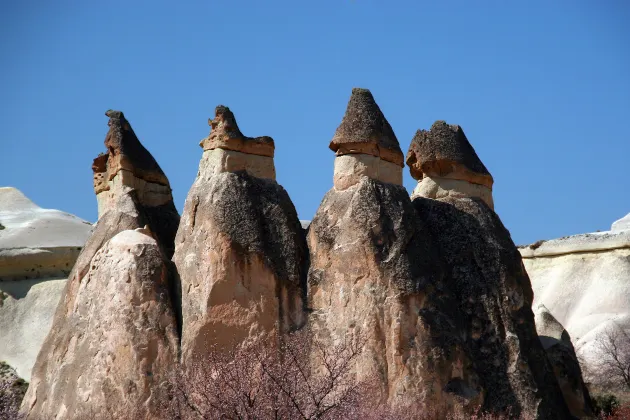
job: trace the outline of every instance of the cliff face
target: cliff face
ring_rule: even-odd
[[[526,269],[531,279],[535,295],[534,306],[544,305],[549,311],[566,329],[587,368],[592,368],[595,372],[600,356],[596,344],[598,336],[612,327],[630,331],[630,230],[627,221],[630,217],[626,216],[613,224],[610,231],[588,233],[545,241],[519,248]]]
[[[22,406],[22,411],[29,419],[54,418],[77,418],[99,414],[119,418],[126,413],[136,413],[141,417],[152,418],[160,389],[156,386],[176,361],[177,349],[176,323],[169,295],[171,284],[168,256],[179,219],[171,199],[157,204],[142,199],[144,192],[126,182],[108,190],[109,205],[99,215],[99,219],[70,274],[54,317],[51,329],[43,345],[33,369],[31,384]],[[127,141],[139,143],[121,112],[108,112],[110,129],[106,139],[109,163],[125,162],[126,168],[133,168],[134,162],[153,160],[144,147],[139,155],[125,156]],[[105,172],[115,178],[118,170],[116,165],[105,166]]]
[[[94,184],[100,216],[69,275],[48,334],[35,363],[30,386],[21,409],[28,419],[119,418],[164,418],[164,403],[170,399],[168,383],[172,373],[196,367],[215,348],[228,351],[243,343],[275,346],[269,339],[306,326],[325,347],[350,339],[365,343],[351,375],[357,381],[376,379],[378,399],[397,409],[462,411],[465,416],[480,405],[486,410],[542,419],[568,418],[573,413],[589,413],[588,400],[570,341],[544,313],[536,331],[532,288],[515,245],[492,207],[492,177],[459,127],[437,121],[429,131],[418,130],[405,159],[418,183],[411,199],[402,185],[403,155],[393,130],[368,90],[353,89],[345,115],[328,146],[336,153],[332,184],[309,227],[303,228],[288,194],[275,180],[274,141],[269,137],[250,138],[241,134],[232,111],[222,105],[216,108],[209,135],[200,142],[203,152],[197,176],[188,194],[181,220],[174,206],[168,180],[149,152],[142,146],[122,112],[108,110],[109,128],[105,141],[107,152],[93,160]],[[308,351],[304,351],[315,374],[321,368]]]
[[[341,146],[337,150],[336,161],[350,157],[358,162],[366,157],[365,150],[387,151],[390,156],[398,156],[391,162],[377,156],[351,172],[347,171],[348,166],[335,163],[334,187],[326,194],[309,228],[308,241],[311,258],[308,282],[309,288],[309,305],[312,310],[311,322],[318,335],[332,343],[354,335],[367,343],[357,370],[358,380],[374,375],[381,384],[382,397],[395,406],[414,404],[450,404],[456,400],[472,406],[482,398],[480,385],[474,372],[449,319],[441,311],[451,303],[443,290],[443,268],[433,246],[428,229],[417,217],[406,191],[400,184],[402,177],[402,155],[396,138],[370,93],[364,90],[353,90],[346,114],[331,144],[333,150],[340,144],[361,144],[362,148],[349,155],[340,155]],[[394,176],[382,179],[378,167],[384,164]],[[340,168],[344,169],[343,175],[346,182],[340,183]]]
[[[522,265],[520,256],[507,231],[484,197],[468,194],[460,188],[427,198],[422,197],[421,188],[415,190],[416,197],[413,202],[419,218],[425,223],[433,238],[435,246],[446,268],[445,279],[446,287],[456,303],[451,313],[457,321],[457,330],[462,339],[485,391],[484,407],[493,411],[503,411],[511,407],[513,413],[538,418],[567,418],[568,412],[550,364],[538,339],[532,309],[533,295],[530,282]],[[414,137],[408,156],[408,162],[425,162],[424,153],[435,157],[430,166],[412,166],[412,174],[422,185],[438,167],[442,178],[466,178],[468,182],[491,179],[488,172],[478,159],[459,127],[444,128],[445,124],[438,121],[426,135]],[[443,141],[437,141],[442,135],[448,137]],[[433,140],[427,144],[423,143],[426,138]]]
[[[0,361],[4,361],[16,369],[17,375],[30,381],[31,370],[43,341],[50,328],[53,315],[64,287],[67,277],[92,229],[92,224],[75,216],[56,210],[42,209],[15,188],[5,187],[0,189],[0,279]]]
[[[212,128],[211,135],[200,143],[204,150],[197,177],[187,197],[176,241],[176,250],[173,259],[178,271],[181,285],[182,319],[182,360],[185,365],[201,360],[211,346],[231,347],[241,342],[258,338],[277,328],[285,332],[304,324],[305,270],[308,256],[303,232],[294,207],[286,191],[276,182],[273,161],[274,142],[270,137],[248,138],[240,133],[233,114],[227,107],[219,106],[214,119],[209,122]]]

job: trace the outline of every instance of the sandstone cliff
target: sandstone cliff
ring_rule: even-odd
[[[571,336],[578,354],[582,356],[587,368],[595,368],[599,356],[596,347],[597,336],[612,326],[619,327],[630,332],[630,227],[628,223],[630,217],[627,216],[612,224],[611,230],[577,235],[540,242],[519,248],[523,258],[523,262],[530,277],[535,295],[534,305],[543,304],[564,327]]]
[[[478,379],[471,369],[472,362],[466,355],[449,319],[444,316],[443,309],[453,303],[443,289],[443,268],[433,246],[428,229],[417,217],[407,193],[402,186],[402,153],[392,129],[368,90],[353,89],[346,113],[331,143],[331,149],[337,152],[333,188],[326,194],[309,227],[308,240],[311,256],[311,263],[308,279],[310,308],[313,312],[310,321],[317,334],[333,343],[353,336],[367,341],[357,370],[358,380],[374,376],[380,381],[382,396],[393,406],[416,404],[452,405],[461,402],[471,407],[481,400],[482,394]]]
[[[492,178],[475,153],[460,127],[447,125],[443,122],[436,122],[429,132],[419,132],[412,142],[407,158],[412,174],[419,182],[413,203],[419,217],[432,234],[434,245],[446,268],[445,279],[446,287],[456,303],[451,313],[485,392],[483,406],[490,411],[503,411],[511,407],[513,413],[538,418],[552,419],[569,417],[568,411],[549,362],[537,336],[532,309],[533,294],[530,282],[522,265],[520,256],[507,231],[491,207],[492,202],[488,196]],[[424,188],[427,181],[438,183],[440,188]],[[467,184],[482,185],[485,190],[471,189]],[[447,184],[444,180],[459,180],[465,184]]]
[[[3,187],[0,191],[0,222],[3,227],[0,232],[0,361],[5,361],[14,368],[20,377],[30,381],[31,370],[43,341],[50,328],[53,315],[60,298],[67,277],[92,229],[92,224],[75,216],[56,210],[42,209],[15,188]]]
[[[234,115],[227,107],[217,106],[214,119],[209,121],[212,133],[200,143],[204,150],[197,177],[186,199],[180,227],[177,234],[174,261],[180,277],[183,327],[181,344],[183,363],[188,364],[199,361],[212,345],[230,346],[259,337],[279,326],[283,332],[304,324],[303,302],[305,298],[305,269],[308,257],[303,231],[294,207],[286,191],[276,182],[273,159],[274,143],[270,137],[249,138],[243,135],[238,128]]]
[[[88,417],[127,418],[132,413],[142,418],[153,418],[161,389],[158,385],[177,360],[177,330],[170,294],[171,285],[169,256],[179,218],[168,191],[168,199],[153,200],[145,189],[149,183],[136,182],[135,174],[163,182],[165,178],[157,166],[148,151],[141,146],[128,122],[120,111],[108,111],[110,129],[105,142],[109,155],[97,158],[106,165],[94,165],[94,172],[114,181],[107,192],[107,206],[100,206],[99,219],[71,272],[55,314],[50,332],[46,338],[33,369],[31,384],[22,405],[22,412],[30,419],[56,418],[67,419]],[[95,192],[103,194],[101,177],[95,177]],[[136,172],[136,167],[153,171],[153,177],[148,176],[148,170]]]

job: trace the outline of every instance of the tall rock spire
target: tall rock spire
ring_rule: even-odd
[[[470,409],[482,400],[481,388],[458,337],[450,332],[454,328],[444,311],[454,304],[443,288],[443,277],[439,257],[434,251],[428,229],[418,220],[406,190],[401,186],[402,156],[393,132],[368,91],[355,89],[343,121],[330,146],[336,151],[334,187],[325,195],[309,227],[307,239],[311,255],[311,263],[308,275],[310,323],[323,342],[353,337],[367,340],[357,368],[357,380],[374,375],[378,380],[382,398],[395,407],[413,404],[451,404],[458,400]],[[378,172],[379,165],[393,173],[397,170],[398,182],[382,177],[383,172]],[[343,159],[357,159],[350,165]]]
[[[569,418],[569,413],[547,357],[538,339],[532,309],[533,291],[519,254],[507,230],[492,208],[491,194],[492,178],[474,151],[460,127],[438,121],[428,131],[419,131],[413,139],[407,158],[412,175],[420,181],[412,196],[418,220],[427,228],[434,240],[433,245],[445,268],[444,277],[445,288],[453,299],[449,314],[454,319],[470,358],[475,361],[475,371],[484,387],[483,409],[495,412],[509,411],[516,416],[545,419]]]
[[[165,395],[161,385],[177,363],[178,341],[176,316],[177,310],[172,300],[173,283],[170,259],[174,249],[174,238],[180,218],[173,204],[168,181],[151,155],[139,142],[121,112],[108,111],[110,129],[105,142],[109,153],[98,156],[94,163],[95,190],[99,199],[99,219],[71,271],[54,317],[50,331],[41,349],[32,372],[31,384],[24,399],[22,411],[26,418],[36,420],[46,418],[66,419],[85,418],[100,412],[109,418],[157,418],[159,414],[158,404]],[[126,391],[117,392],[123,385]]]
[[[419,196],[430,198],[439,198],[451,195],[480,197],[493,209],[493,203],[492,192],[493,178],[477,155],[460,126],[447,124],[443,121],[436,121],[429,130],[418,130],[412,140],[406,159],[412,177],[419,182],[413,193],[412,198]]]
[[[243,342],[258,339],[273,331],[286,331],[304,324],[304,309],[307,251],[304,235],[295,209],[287,193],[274,179],[273,159],[274,143],[270,137],[249,138],[240,134],[233,114],[227,107],[219,106],[211,123],[211,135],[202,141],[203,152],[197,177],[188,194],[176,240],[176,250],[173,260],[177,267],[181,283],[183,327],[182,346],[182,361],[186,366],[203,356],[215,345],[228,348]]]
[[[376,103],[370,91],[366,89],[354,88],[347,106],[346,112],[328,147],[336,153],[334,176],[334,186],[339,190],[345,189],[357,183],[363,176],[393,184],[402,185],[402,179],[403,155],[396,137],[392,128]]]

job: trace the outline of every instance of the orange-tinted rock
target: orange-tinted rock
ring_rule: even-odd
[[[188,364],[205,355],[211,345],[230,347],[245,341],[256,339],[278,328],[285,331],[304,324],[304,310],[306,266],[308,256],[304,235],[295,209],[286,191],[270,177],[258,177],[248,170],[230,171],[230,165],[221,165],[213,157],[218,150],[205,150],[200,165],[198,175],[188,194],[176,240],[176,249],[173,259],[178,271],[182,293],[182,362]],[[213,132],[208,139],[219,149],[233,146],[232,139],[243,139],[235,124],[233,114],[225,107],[217,107],[217,117],[213,122]]]
[[[338,156],[349,154],[366,154],[378,157],[404,168],[402,151],[392,128],[376,103],[370,91],[366,89],[354,88],[351,95],[343,120],[337,129],[329,146]]]
[[[443,121],[436,121],[429,130],[418,130],[412,141],[406,158],[406,162],[414,179],[420,180],[425,176],[447,178],[466,181],[492,189],[493,181],[492,177],[473,149],[460,126],[447,124]]]
[[[273,157],[275,148],[273,138],[266,136],[252,138],[244,136],[239,129],[233,113],[227,106],[220,105],[215,108],[215,119],[207,121],[211,127],[211,132],[209,136],[201,141],[200,146],[205,150],[212,150],[218,148],[256,155],[262,156]]]

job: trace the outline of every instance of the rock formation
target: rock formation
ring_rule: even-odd
[[[413,176],[419,179],[419,185],[414,191],[414,206],[419,217],[434,237],[434,245],[446,268],[445,281],[447,289],[456,302],[451,315],[458,321],[456,325],[484,389],[484,408],[493,411],[504,411],[510,408],[514,414],[547,419],[568,418],[568,411],[549,362],[537,336],[532,309],[533,295],[529,279],[522,265],[520,256],[507,231],[491,207],[491,197],[478,194],[477,190],[463,188],[461,184],[446,184],[441,181],[447,179],[483,186],[488,194],[492,179],[458,126],[449,126],[442,122],[436,122],[429,132],[418,132],[411,145],[407,158]],[[427,179],[439,184],[439,188],[425,188]]]
[[[72,215],[56,210],[42,209],[15,188],[3,187],[0,191],[0,222],[3,227],[0,232],[0,361],[5,361],[16,369],[17,375],[29,381],[32,368],[42,343],[48,332],[67,277],[92,228],[90,223]]]
[[[209,121],[212,133],[200,143],[204,150],[197,177],[186,199],[180,227],[177,234],[174,261],[180,277],[183,327],[181,344],[183,362],[188,365],[206,353],[211,345],[228,346],[259,337],[279,327],[283,331],[297,327],[304,322],[303,302],[305,298],[305,272],[308,255],[303,232],[295,209],[287,193],[276,181],[273,161],[274,143],[270,137],[249,138],[240,132],[233,114],[227,107],[217,106],[214,120]]]
[[[569,335],[562,325],[558,322],[544,305],[539,305],[535,313],[535,320],[537,333],[551,363],[557,380],[571,414],[578,418],[593,417],[593,412],[589,393],[584,383],[580,366]]]
[[[627,216],[613,224],[610,231],[582,234],[544,241],[519,248],[526,269],[531,280],[535,298],[534,305],[543,304],[566,329],[572,338],[578,354],[582,356],[587,368],[594,367],[599,356],[595,344],[598,335],[612,326],[630,330],[630,227],[626,228]]]
[[[177,328],[170,295],[171,284],[170,255],[179,218],[168,192],[169,199],[153,200],[153,181],[168,182],[148,151],[141,145],[121,112],[108,110],[109,128],[105,142],[109,154],[96,160],[106,164],[94,166],[95,174],[107,174],[106,178],[114,181],[107,190],[100,190],[101,183],[95,181],[95,190],[107,204],[100,206],[99,219],[70,274],[51,327],[33,369],[31,383],[22,406],[22,412],[30,419],[56,418],[67,419],[101,416],[108,418],[131,418],[132,414],[142,418],[154,418],[162,389],[158,386],[177,360]],[[132,181],[137,177],[143,176],[145,183]],[[149,230],[156,234],[150,236],[145,233]],[[133,231],[141,227],[145,232]]]
[[[442,289],[442,269],[426,227],[416,216],[407,192],[399,183],[402,176],[402,155],[396,137],[369,91],[354,88],[345,116],[329,147],[336,152],[334,186],[325,196],[308,229],[308,241],[311,258],[308,280],[312,327],[322,338],[334,342],[354,337],[367,341],[357,371],[358,381],[375,374],[382,386],[382,395],[391,405],[400,407],[412,404],[437,404],[452,405],[457,401],[474,407],[482,397],[480,385],[449,319],[444,317],[442,308],[453,304]],[[364,164],[345,165],[349,158]],[[381,168],[386,168],[387,176],[383,178]]]
[[[413,178],[419,181],[412,194],[412,198],[421,197],[438,199],[450,196],[455,197],[479,197],[491,208],[493,208],[492,188],[493,178],[479,158],[467,139],[461,127],[457,125],[449,125],[442,121],[436,121],[430,130],[418,130],[412,140],[406,160]]]

